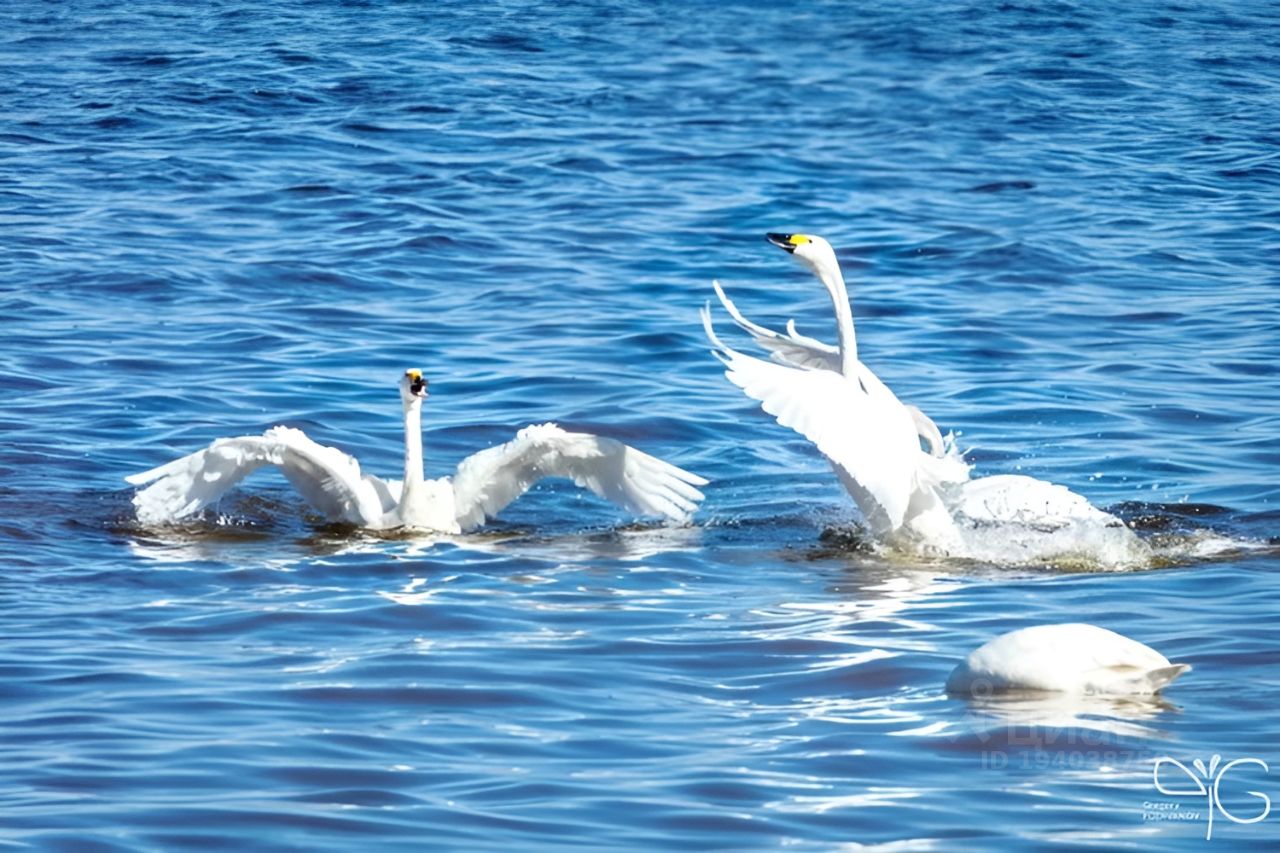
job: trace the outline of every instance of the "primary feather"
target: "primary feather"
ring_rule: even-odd
[[[696,487],[707,483],[704,479],[613,439],[582,433],[571,433],[549,423],[523,428],[512,441],[474,454],[460,463],[452,481],[458,522],[464,531],[479,525],[508,505],[544,476],[564,477],[634,514],[682,518],[693,512],[703,495]]]
[[[357,460],[335,448],[319,445],[297,429],[277,425],[260,436],[246,436],[215,440],[209,447],[150,470],[125,478],[130,484],[148,486],[136,494],[133,501],[138,519],[146,524],[183,519],[214,503],[236,484],[263,466],[277,466],[310,504],[331,519],[366,526],[374,525],[395,502],[387,484],[375,477],[361,473]]]

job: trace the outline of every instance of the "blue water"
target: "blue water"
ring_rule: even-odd
[[[1152,785],[1152,760],[1256,757],[1272,764],[1223,783],[1223,799],[1242,818],[1258,812],[1246,789],[1280,799],[1280,450],[1280,70],[1280,10],[1262,3],[840,4],[607,3],[603,4],[17,2],[0,9],[0,397],[0,842],[18,849],[828,849],[859,843],[905,849],[1205,849],[1205,798],[1163,796]],[[696,314],[719,276],[751,318],[832,339],[829,302],[812,277],[763,240],[765,230],[809,230],[834,242],[850,280],[862,357],[894,390],[960,436],[980,474],[1020,472],[1065,484],[1127,518],[1164,556],[1147,570],[1120,573],[903,559],[860,543],[854,509],[817,453],[731,387],[708,352]],[[422,365],[433,385],[425,416],[428,474],[541,420],[615,436],[711,478],[704,507],[688,528],[636,523],[565,483],[543,483],[483,534],[450,540],[378,539],[320,523],[280,478],[263,472],[201,520],[171,532],[136,525],[123,477],[223,437],[288,423],[394,477],[400,466],[399,372]],[[1077,619],[1119,630],[1195,667],[1156,702],[985,707],[941,692],[953,663],[996,632]],[[1217,815],[1213,845],[1275,849],[1280,813],[1246,826]]]

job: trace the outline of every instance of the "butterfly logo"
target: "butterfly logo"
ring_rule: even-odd
[[[1218,768],[1222,756],[1214,754],[1207,768],[1199,758],[1193,760],[1192,764],[1199,776],[1178,760],[1165,756],[1156,759],[1153,769],[1153,782],[1157,790],[1169,796],[1190,796],[1205,795],[1208,799],[1208,824],[1206,839],[1211,841],[1215,808],[1222,816],[1235,823],[1249,824],[1261,821],[1269,815],[1272,802],[1267,795],[1257,791],[1246,792],[1262,801],[1262,809],[1256,816],[1245,818],[1237,817],[1224,806],[1220,798],[1220,787],[1224,778],[1236,766],[1249,764],[1261,767],[1265,773],[1269,773],[1269,767],[1266,762],[1256,758],[1237,758]],[[1195,787],[1170,789],[1164,786],[1161,779],[1161,767],[1166,764],[1177,767]]]

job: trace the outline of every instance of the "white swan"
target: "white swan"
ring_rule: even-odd
[[[902,403],[884,383],[858,359],[853,320],[845,284],[834,250],[824,238],[802,234],[768,234],[768,239],[810,268],[828,290],[837,319],[837,348],[798,334],[792,321],[785,336],[746,320],[716,282],[715,288],[732,319],[772,352],[773,362],[735,352],[715,335],[707,305],[701,315],[715,355],[726,365],[726,376],[781,423],[807,437],[826,456],[875,535],[901,535],[918,544],[949,553],[974,555],[975,547],[961,534],[978,526],[1010,523],[1049,531],[1080,524],[1116,529],[1122,561],[1147,549],[1124,524],[1066,488],[1022,475],[1000,475],[970,481],[969,467],[954,448],[945,446],[935,425],[923,413]],[[1069,552],[1089,545],[1073,540],[1058,544]],[[931,452],[920,448],[923,437]]]
[[[1031,690],[1086,694],[1154,694],[1191,668],[1189,664],[1173,663],[1150,647],[1109,630],[1091,624],[1069,623],[1029,627],[998,636],[971,653],[951,673],[945,685],[948,693],[984,695],[1008,690]]]
[[[340,450],[318,444],[297,429],[277,426],[258,436],[218,439],[205,449],[125,479],[133,485],[150,484],[133,497],[137,518],[145,524],[179,520],[209,505],[246,476],[264,465],[275,465],[311,505],[330,519],[377,530],[405,527],[455,534],[481,526],[543,477],[565,477],[635,514],[684,519],[696,508],[707,480],[612,439],[581,433],[570,433],[551,423],[523,428],[512,441],[479,452],[460,462],[452,478],[424,480],[421,429],[421,405],[428,396],[428,383],[419,370],[409,369],[400,381],[405,433],[403,482],[387,481],[362,473],[356,460]]]
[[[785,335],[748,320],[725,293],[719,281],[713,281],[713,286],[721,303],[738,326],[752,335],[757,343],[769,351],[772,359],[780,363],[798,367],[837,371],[849,375],[857,375],[859,369],[866,369],[857,358],[855,331],[844,278],[833,250],[824,238],[805,235],[786,235],[771,233],[766,238],[804,262],[828,289],[835,309],[840,345],[836,347],[799,333],[793,318],[787,321]],[[912,404],[904,404],[911,416],[919,436],[933,456],[945,456],[946,452],[943,436],[934,421]]]

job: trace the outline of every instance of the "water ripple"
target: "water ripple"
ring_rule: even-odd
[[[1066,846],[1201,849],[1203,827],[1143,821],[1154,757],[1276,757],[1277,517],[1276,131],[1275,16],[1255,5],[1090,7],[1076,2],[966,9],[909,3],[771,9],[733,4],[522,7],[84,3],[73,12],[21,3],[10,10],[0,207],[6,238],[0,274],[0,431],[0,695],[0,806],[9,843],[54,849],[441,847],[447,849],[886,847],[942,850]],[[959,436],[983,474],[1022,472],[1065,484],[1130,521],[1157,554],[1145,571],[1101,574],[1035,561],[932,562],[873,547],[823,460],[731,388],[708,353],[695,314],[719,276],[751,316],[831,338],[826,295],[760,237],[786,227],[828,235],[849,274],[862,356],[890,386]],[[161,532],[136,525],[122,477],[214,439],[292,423],[388,475],[401,465],[395,375],[421,364],[434,388],[425,431],[431,475],[531,422],[554,421],[615,436],[712,478],[694,526],[634,524],[562,483],[541,485],[478,537],[376,537],[320,522],[278,477],[263,475],[193,524]],[[1082,618],[1125,632],[1194,667],[1160,702],[958,701],[940,690],[955,661],[999,631]],[[1214,824],[1234,850],[1274,838],[1274,818],[1257,826]]]

